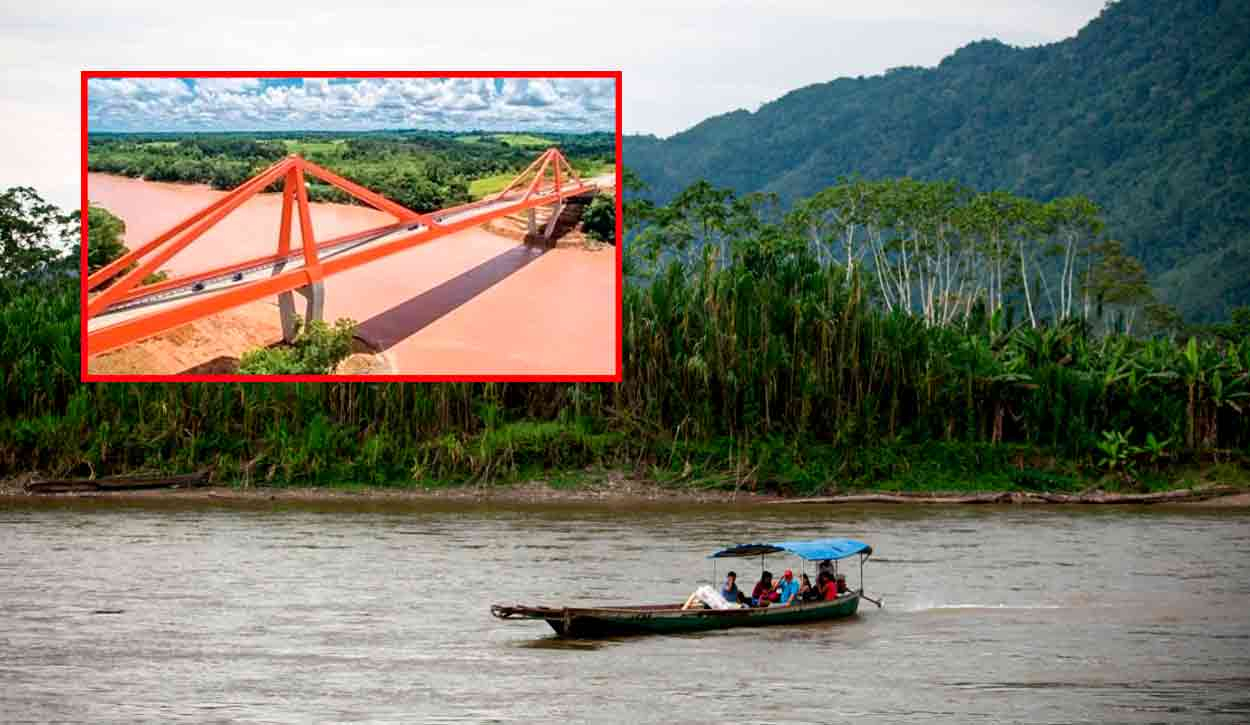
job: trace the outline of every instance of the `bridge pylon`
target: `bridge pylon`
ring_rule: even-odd
[[[541,235],[544,240],[550,242],[560,215],[565,205],[565,199],[573,194],[564,193],[570,181],[583,188],[583,183],[564,155],[557,148],[553,147],[546,151],[502,190],[496,194],[494,198],[501,198],[524,189],[524,198],[528,199],[535,196],[553,195],[549,220]],[[527,211],[527,238],[535,238],[539,236],[535,207],[530,207]]]

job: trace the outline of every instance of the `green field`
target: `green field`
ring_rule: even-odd
[[[488,195],[498,192],[505,188],[509,182],[517,176],[517,172],[507,172],[505,173],[492,175],[473,180],[469,184],[469,194],[472,199],[476,200]]]
[[[550,139],[531,134],[516,134],[499,133],[495,134],[479,134],[459,136],[456,140],[465,143],[480,143],[486,140],[493,140],[511,146],[521,148],[543,148],[555,145],[556,142]]]
[[[517,172],[508,172],[479,178],[469,182],[469,195],[474,200],[480,199],[486,196],[500,191],[505,188],[510,181],[516,177]],[[575,165],[575,170],[581,178],[585,179],[609,173],[615,169],[614,164],[602,162],[587,162],[589,163]]]
[[[299,154],[306,157],[316,154],[334,154],[341,150],[346,139],[315,140],[282,139],[289,152]]]

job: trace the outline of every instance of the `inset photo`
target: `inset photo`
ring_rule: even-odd
[[[563,380],[614,381],[621,377],[620,130],[620,72],[552,73],[471,73],[453,77],[403,73],[317,74],[273,73],[87,73],[82,76],[83,136],[82,354],[84,380]]]

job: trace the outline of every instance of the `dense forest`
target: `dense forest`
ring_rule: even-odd
[[[431,211],[471,200],[501,188],[548,146],[558,145],[579,173],[594,174],[610,172],[615,160],[615,136],[609,133],[576,134],[456,132],[419,131],[313,132],[90,134],[88,141],[88,170],[160,181],[206,183],[220,189],[231,189],[291,152],[298,154],[416,211]],[[331,186],[310,180],[309,195],[313,201],[352,202],[347,194]]]
[[[1233,306],[1250,304],[1250,4],[1243,0],[1122,0],[1112,3],[1073,38],[1040,47],[1015,48],[990,40],[963,47],[934,68],[899,67],[877,77],[845,78],[796,90],[752,113],[741,110],[712,118],[670,138],[625,137],[624,161],[651,185],[654,200],[668,201],[699,177],[740,192],[773,191],[787,203],[814,193],[853,173],[872,180],[905,176],[925,180],[952,180],[982,190],[1001,190],[1045,201],[1074,194],[1089,198],[1104,210],[1107,231],[1145,264],[1158,295],[1192,320],[1225,319]]]
[[[1000,293],[1031,273],[1027,263],[969,291],[972,302],[945,312],[926,305],[947,293],[890,303],[888,284],[843,257],[843,226],[828,223],[848,200],[892,219],[891,234],[860,237],[867,245],[910,237],[909,229],[930,231],[965,215],[981,220],[949,239],[954,256],[970,255],[977,269],[992,263],[996,234],[1025,207],[1041,215],[1029,234],[1055,234],[1084,250],[1097,235],[1098,217],[1086,199],[1047,203],[966,189],[898,181],[882,186],[842,184],[785,212],[773,196],[737,194],[699,182],[666,206],[629,201],[623,324],[624,381],[619,384],[79,384],[78,282],[62,272],[74,259],[57,251],[74,223],[25,189],[0,196],[0,244],[26,253],[27,267],[6,269],[0,279],[0,476],[29,471],[97,474],[143,469],[186,471],[209,466],[220,480],[248,483],[370,483],[412,486],[580,475],[587,469],[624,468],[675,486],[804,492],[863,488],[1045,490],[1163,488],[1204,481],[1243,482],[1250,449],[1250,313],[1196,335],[1173,331],[1147,338],[1117,332],[1134,300],[1109,301],[1116,324],[1098,324],[1097,305],[1048,322],[1040,302],[1033,319],[1013,319],[1015,305],[1002,306]],[[1105,247],[1081,252],[1073,300],[1105,283],[1121,284],[1133,266],[1120,249]],[[933,206],[930,197],[947,194],[948,207]],[[1079,220],[1066,233],[1053,220]]]

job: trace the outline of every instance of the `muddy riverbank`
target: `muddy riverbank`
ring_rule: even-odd
[[[132,491],[82,492],[47,494],[30,493],[25,487],[34,477],[26,475],[0,481],[0,497],[11,500],[74,497],[145,500],[160,499],[191,502],[248,501],[330,502],[341,501],[423,502],[428,501],[469,502],[494,502],[504,504],[567,503],[599,503],[624,506],[653,503],[729,505],[896,505],[973,506],[996,505],[1023,506],[1047,505],[1198,506],[1212,508],[1250,508],[1250,492],[1234,486],[1209,486],[1175,490],[1151,495],[1090,492],[1082,495],[1011,492],[966,493],[900,492],[878,493],[860,492],[812,498],[792,497],[760,492],[690,489],[614,474],[571,484],[541,480],[512,483],[434,487],[404,487],[343,484],[330,486],[213,485]]]

